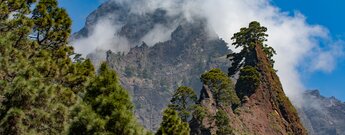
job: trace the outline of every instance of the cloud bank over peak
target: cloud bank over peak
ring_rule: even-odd
[[[330,35],[327,29],[321,26],[308,24],[306,17],[302,14],[297,12],[293,13],[283,12],[279,8],[272,5],[269,0],[113,0],[111,1],[129,7],[131,13],[144,14],[153,12],[157,9],[162,9],[166,10],[169,16],[182,15],[187,21],[194,21],[194,18],[206,18],[209,29],[213,30],[215,34],[230,44],[232,42],[230,39],[234,33],[239,31],[241,27],[246,27],[252,21],[259,21],[262,25],[267,27],[269,36],[267,44],[276,49],[277,54],[274,58],[276,61],[275,67],[277,70],[286,93],[296,104],[300,103],[300,96],[304,89],[301,79],[299,68],[303,67],[305,71],[321,71],[330,72],[335,68],[337,58],[343,55],[342,41],[334,41]],[[83,53],[84,49],[96,49],[94,48],[110,49],[114,51],[122,51],[122,47],[114,48],[112,42],[118,43],[126,40],[119,38],[113,38],[109,37],[110,42],[98,41],[96,37],[100,34],[104,36],[113,36],[116,31],[108,28],[103,29],[97,25],[94,31],[94,39],[85,39],[85,42],[94,42],[93,47],[89,46],[85,46],[81,48],[76,47],[76,52]],[[149,33],[149,35],[144,36],[146,40],[151,39],[158,35],[165,35],[160,38],[166,40],[170,37],[165,36],[172,31],[166,30],[162,30],[161,26],[156,26],[154,30]],[[160,40],[155,40],[149,43],[152,44]],[[98,29],[102,29],[101,32],[97,34]]]

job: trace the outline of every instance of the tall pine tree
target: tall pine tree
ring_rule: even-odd
[[[79,99],[78,94],[84,90],[88,82],[89,78],[92,78],[94,74],[94,69],[92,65],[88,60],[75,63],[72,62],[69,57],[74,50],[64,42],[54,49],[43,47],[36,38],[31,37],[36,34],[35,28],[41,27],[36,23],[38,18],[30,17],[29,14],[33,14],[31,6],[36,1],[32,0],[5,0],[0,2],[0,58],[0,134],[64,134],[69,125],[70,119],[70,109],[77,104]],[[57,4],[47,7],[41,6],[45,4],[40,1],[34,9],[37,12],[39,8],[54,14],[59,10],[60,14],[64,14],[65,18],[69,18],[66,12],[62,9],[57,7]],[[55,24],[66,26],[66,29],[59,29],[68,33],[68,30],[70,25],[68,21],[60,21]],[[51,33],[56,33],[57,30],[51,29],[46,29]],[[67,42],[68,36],[62,36],[63,40]],[[55,43],[54,38],[47,43]],[[56,3],[56,0],[51,0],[51,2]],[[58,9],[53,11],[49,9]]]
[[[174,110],[170,108],[169,108],[165,110],[163,114],[163,120],[161,123],[160,127],[157,132],[156,135],[189,135],[190,129],[188,125],[188,123],[182,121],[177,112]]]
[[[137,123],[135,115],[133,113],[133,105],[129,96],[129,95],[125,89],[123,89],[119,82],[119,79],[116,73],[112,70],[103,62],[99,70],[99,74],[92,80],[90,84],[86,89],[85,95],[83,99],[86,104],[84,104],[76,108],[75,109],[73,114],[76,116],[73,121],[69,130],[69,134],[110,134],[133,135],[142,135],[149,134]]]
[[[179,115],[184,122],[187,122],[191,115],[193,111],[194,104],[196,103],[197,99],[197,97],[193,89],[185,86],[181,86],[175,91],[171,100],[171,105],[170,103],[169,107],[175,110],[179,113]]]

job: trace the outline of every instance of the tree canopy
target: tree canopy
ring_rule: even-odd
[[[149,134],[137,123],[136,118],[133,113],[133,106],[129,95],[125,89],[118,83],[119,79],[116,73],[112,70],[103,62],[99,70],[99,75],[92,79],[91,83],[86,88],[86,92],[83,101],[86,103],[74,109],[74,115],[76,116],[73,121],[69,130],[69,134],[112,134],[135,135],[142,135]]]
[[[9,134],[13,135],[30,134],[87,134],[100,133],[115,134],[120,133],[126,135],[143,134],[147,133],[142,127],[138,125],[134,116],[132,103],[126,90],[121,87],[115,72],[111,71],[107,66],[103,65],[97,75],[90,60],[79,59],[78,61],[73,61],[69,58],[74,54],[73,47],[69,46],[67,43],[71,30],[71,20],[65,10],[58,7],[57,0],[41,0],[37,2],[34,0],[2,0],[0,3],[0,117],[0,134]]]
[[[267,30],[267,28],[263,26],[261,26],[259,22],[255,21],[254,21],[249,24],[248,28],[244,27],[245,28],[241,28],[239,32],[235,33],[231,39],[235,41],[231,44],[234,45],[236,49],[237,48],[242,48],[240,52],[238,53],[233,53],[228,55],[228,59],[229,57],[232,62],[232,66],[229,69],[229,75],[233,75],[237,73],[242,67],[246,66],[250,66],[254,67],[257,63],[256,54],[255,50],[256,46],[261,46],[269,59],[272,67],[273,68],[275,62],[272,58],[276,53],[274,49],[267,45],[263,43],[267,41],[268,34],[266,34]]]
[[[184,122],[187,122],[191,114],[192,114],[193,106],[197,100],[197,97],[193,89],[185,86],[182,86],[178,88],[173,95],[171,101],[170,100],[171,104],[170,103],[169,107],[177,111]]]
[[[235,107],[238,105],[239,105],[240,101],[238,97],[235,92],[233,84],[231,80],[224,72],[219,69],[211,69],[211,70],[201,75],[201,81],[202,81],[204,85],[206,85],[210,88],[213,93],[214,97],[216,100],[217,105],[229,105]]]
[[[180,117],[179,117],[177,112],[174,110],[170,108],[168,108],[164,111],[163,116],[163,120],[161,123],[160,127],[157,132],[156,135],[189,135],[190,129],[188,125],[188,123],[182,121]]]

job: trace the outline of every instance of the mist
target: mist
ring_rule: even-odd
[[[83,54],[85,56],[91,53],[93,53],[97,51],[100,51],[115,50],[119,52],[126,52],[130,49],[130,45],[128,41],[125,37],[120,36],[116,34],[122,26],[122,25],[111,23],[113,22],[109,19],[103,19],[99,21],[98,21],[92,30],[90,35],[86,38],[82,38],[74,41],[72,41],[72,45],[75,49],[77,53]]]
[[[286,94],[296,106],[302,105],[303,101],[301,97],[303,92],[306,88],[303,84],[300,76],[302,72],[314,72],[318,71],[331,72],[336,65],[336,59],[343,55],[342,41],[337,41],[332,38],[326,28],[322,26],[309,24],[303,14],[298,12],[291,13],[282,11],[277,7],[271,4],[269,0],[112,0],[112,1],[129,7],[131,12],[137,14],[143,14],[150,13],[159,8],[166,10],[169,16],[182,15],[186,21],[194,21],[195,18],[204,18],[207,20],[208,28],[212,31],[211,35],[220,37],[230,44],[232,43],[231,38],[235,32],[239,31],[241,27],[247,27],[250,21],[259,21],[262,25],[267,27],[269,36],[267,44],[275,48],[277,54],[274,58],[276,62],[275,67],[277,70]],[[98,22],[94,28],[92,34],[88,37],[73,42],[72,44],[75,48],[76,52],[86,55],[96,50],[111,50],[114,52],[127,52],[133,45],[129,44],[127,39],[116,34],[121,27],[121,24],[113,24],[105,19]],[[171,32],[175,29],[159,25],[156,25],[149,33],[141,39],[150,45],[154,45],[155,43],[169,40]],[[237,51],[231,45],[230,49]]]

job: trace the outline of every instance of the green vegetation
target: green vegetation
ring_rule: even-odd
[[[169,108],[165,110],[163,114],[163,120],[160,127],[157,132],[156,135],[189,135],[190,130],[188,124],[188,123],[182,121],[180,117],[179,117],[177,112],[172,109]]]
[[[211,90],[213,94],[216,101],[216,104],[219,105],[232,106],[233,108],[237,107],[240,103],[240,100],[235,92],[233,84],[230,78],[223,72],[219,69],[213,69],[201,75],[201,80],[203,83],[203,84],[208,86]]]
[[[199,104],[192,106],[194,107],[193,110],[194,110],[192,114],[193,118],[195,118],[200,124],[204,118],[208,116],[208,114],[206,108],[205,108]]]
[[[0,3],[1,12],[0,25],[0,47],[0,103],[0,134],[60,134],[64,133],[69,124],[69,110],[78,102],[78,98],[77,94],[83,91],[89,80],[89,78],[94,76],[94,69],[89,60],[73,63],[68,57],[73,53],[73,49],[65,44],[68,37],[59,31],[70,31],[70,22],[68,16],[65,11],[56,7],[56,1],[41,1],[36,4],[35,12],[31,12],[30,8],[34,1],[7,0]],[[64,26],[57,29],[46,29],[44,33],[39,32],[38,28],[49,24],[41,24],[37,22],[44,17],[37,18],[33,17],[56,12],[50,9],[59,10],[59,20],[66,20],[61,22],[50,21],[49,25],[59,25]],[[34,14],[32,18],[28,17],[30,13]],[[54,49],[46,46],[54,45]],[[59,37],[59,43],[54,37]]]
[[[66,44],[71,32],[71,28],[72,21],[69,17],[67,13],[64,9],[58,7],[58,4],[56,0],[39,0],[39,1],[32,13],[32,17],[34,24],[33,30],[34,38],[36,39],[37,43],[41,45],[41,47],[47,49],[51,50],[55,50],[61,46],[66,45]]]
[[[0,116],[0,134],[9,134],[13,135],[30,134],[115,134],[133,135],[136,134],[141,135],[146,133],[142,127],[138,125],[134,116],[132,104],[127,92],[120,86],[115,72],[111,71],[106,65],[102,65],[98,75],[96,75],[94,67],[89,60],[84,60],[74,53],[72,47],[67,45],[67,43],[70,33],[71,20],[64,9],[59,8],[56,0],[40,0],[38,3],[33,0],[5,0],[0,2]],[[76,61],[71,60],[72,55],[76,55]]]
[[[242,28],[241,27],[240,32],[235,33],[233,37],[231,39],[235,41],[231,44],[234,45],[236,49],[237,48],[241,47],[243,49],[238,53],[233,53],[228,55],[228,58],[233,62],[231,67],[229,69],[229,75],[235,75],[241,68],[245,66],[249,66],[256,67],[257,61],[255,48],[258,46],[261,46],[269,59],[272,67],[273,69],[274,61],[272,58],[276,53],[274,49],[266,44],[264,46],[264,42],[267,41],[266,37],[268,36],[265,32],[267,31],[267,27],[261,26],[259,22],[254,21],[250,23],[248,28]]]
[[[178,88],[173,95],[171,101],[170,100],[171,104],[168,106],[173,109],[179,113],[179,115],[184,122],[187,122],[192,112],[193,106],[195,103],[197,99],[197,97],[193,89],[190,88],[185,86],[182,86]]]
[[[232,135],[234,134],[230,126],[229,117],[228,119],[227,113],[223,110],[219,109],[221,110],[218,110],[215,117],[216,121],[217,129],[217,133],[215,134],[220,135]]]
[[[229,75],[234,75],[239,72],[240,72],[235,88],[238,95],[241,99],[252,94],[259,85],[260,83],[260,74],[257,69],[259,62],[257,57],[257,53],[256,49],[262,49],[268,59],[272,69],[273,69],[274,60],[272,58],[276,53],[274,49],[263,42],[267,41],[266,37],[269,36],[264,32],[268,31],[266,27],[260,25],[260,23],[254,21],[250,23],[248,28],[241,28],[239,32],[235,33],[231,40],[235,40],[232,44],[237,48],[240,47],[243,49],[238,53],[229,54],[228,56],[232,62],[232,67],[229,68]]]
[[[133,113],[133,106],[131,102],[130,98],[126,90],[121,87],[119,83],[119,79],[116,73],[112,70],[108,68],[106,64],[102,64],[99,71],[99,75],[92,80],[89,86],[86,87],[86,93],[84,97],[84,102],[88,105],[82,105],[81,107],[77,107],[74,111],[76,116],[73,121],[70,128],[69,133],[72,134],[112,134],[135,135],[143,135],[147,133],[136,123],[136,119]],[[90,123],[84,122],[89,121]]]
[[[242,98],[245,96],[249,95],[255,92],[255,89],[259,86],[260,82],[260,74],[254,67],[248,66],[246,66],[240,70],[240,73],[239,78],[236,84],[236,91],[239,97]]]

